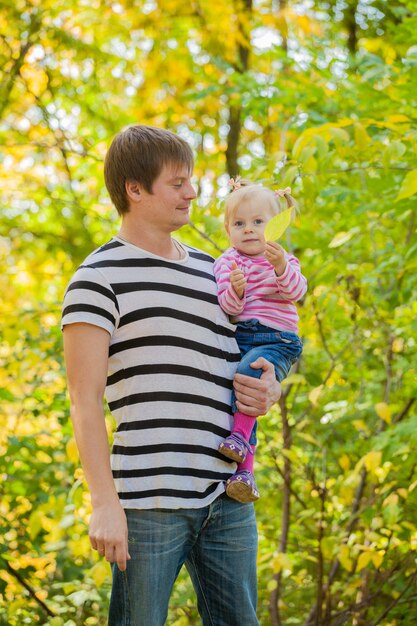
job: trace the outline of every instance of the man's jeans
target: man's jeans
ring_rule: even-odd
[[[121,572],[113,564],[113,585],[109,617],[109,626],[163,626],[167,617],[169,599],[176,579],[183,564],[185,564],[193,583],[197,596],[198,609],[204,626],[259,626],[256,616],[257,588],[256,569],[257,543],[257,533],[253,505],[238,503],[223,494],[210,505],[200,509],[181,509],[127,510],[130,561],[125,572]]]

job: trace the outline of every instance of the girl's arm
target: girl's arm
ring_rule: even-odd
[[[295,302],[301,299],[305,294],[307,290],[307,281],[301,272],[299,261],[295,256],[286,254],[282,246],[274,242],[267,242],[267,246],[265,254],[266,259],[274,266],[276,276],[276,280],[280,295],[289,301]]]
[[[218,299],[221,307],[228,315],[238,315],[243,311],[245,304],[245,292],[243,292],[241,299],[233,287],[231,281],[231,273],[239,271],[235,262],[233,259],[226,258],[223,256],[216,261],[214,265],[214,273],[218,287]],[[239,282],[244,287],[246,282],[245,280]]]

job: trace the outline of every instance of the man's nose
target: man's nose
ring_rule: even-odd
[[[197,194],[195,190],[193,185],[189,182],[186,187],[185,190],[185,194],[188,199],[193,199],[197,197]]]

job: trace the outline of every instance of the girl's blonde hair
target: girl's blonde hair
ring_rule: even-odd
[[[254,201],[269,209],[272,217],[283,210],[279,197],[281,196],[286,199],[287,208],[295,207],[296,203],[290,192],[289,188],[275,192],[272,190],[252,181],[238,177],[236,180],[230,179],[229,183],[232,188],[231,192],[225,201],[224,221],[226,229],[235,216],[238,209],[244,201]],[[293,210],[293,218],[295,212]]]

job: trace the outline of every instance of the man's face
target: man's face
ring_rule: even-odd
[[[149,224],[153,224],[157,228],[170,232],[179,228],[189,222],[190,208],[191,201],[196,197],[196,193],[191,183],[190,179],[191,173],[185,165],[169,164],[164,166],[158,178],[154,181],[151,194],[142,189],[141,192],[141,211],[147,212],[143,215]]]

